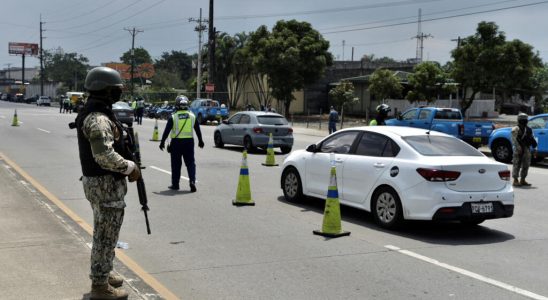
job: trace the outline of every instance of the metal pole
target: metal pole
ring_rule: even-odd
[[[43,31],[42,26],[43,22],[41,20],[41,13],[40,15],[40,95],[44,95],[44,78],[43,59],[43,37],[42,33]]]
[[[309,128],[309,122],[310,112],[308,108],[307,111],[307,126],[305,127]]]
[[[319,125],[319,130],[321,130],[322,116],[322,108],[320,108],[320,112]]]

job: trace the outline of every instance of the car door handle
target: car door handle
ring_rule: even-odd
[[[375,163],[374,166],[376,168],[384,168],[385,166],[385,164],[381,163]]]
[[[337,159],[336,158],[335,163],[340,163],[338,164],[343,163],[343,160],[341,159]]]

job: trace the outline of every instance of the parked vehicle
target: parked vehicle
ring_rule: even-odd
[[[24,99],[24,102],[28,104],[36,103],[39,97],[38,95],[34,95],[36,96],[32,96]]]
[[[51,98],[48,96],[41,96],[36,100],[36,104],[39,106],[51,106]]]
[[[131,127],[134,121],[134,110],[130,107],[128,103],[122,101],[118,101],[112,105],[112,110],[119,121]]]
[[[330,183],[329,171],[332,165],[336,165],[339,203],[371,212],[375,221],[381,226],[387,228],[397,227],[404,220],[456,220],[468,225],[478,224],[487,219],[512,217],[514,208],[514,192],[510,182],[511,174],[507,165],[492,160],[470,145],[452,136],[435,131],[429,132],[420,129],[389,126],[368,126],[340,130],[303,150],[295,150],[284,160],[280,184],[287,201],[297,201],[305,196],[310,196],[326,199],[328,187]]]
[[[488,145],[491,150],[494,159],[501,162],[508,163],[512,162],[513,152],[511,133],[512,127],[506,127],[494,130],[490,136]],[[541,161],[546,157],[548,157],[548,114],[539,114],[529,118],[528,125],[532,130],[534,138],[537,140],[537,156],[532,158],[533,162]]]
[[[489,137],[494,128],[493,122],[487,121],[478,122],[476,121],[464,121],[460,110],[453,108],[420,107],[409,109],[395,119],[386,120],[386,125],[397,126],[404,126],[424,129],[442,132],[453,136],[463,140],[477,148],[488,143]]]
[[[191,102],[189,109],[196,117],[197,122],[202,124],[209,120],[212,121],[218,119],[227,119],[229,115],[229,109],[225,105],[221,105],[218,101],[209,99],[196,99]]]
[[[244,111],[235,114],[227,120],[224,120],[216,129],[214,133],[214,140],[215,146],[220,148],[227,144],[242,145],[247,150],[251,152],[258,147],[266,149],[269,141],[269,134],[272,133],[274,147],[280,147],[282,153],[286,154],[290,152],[292,148],[294,140],[293,135],[293,130],[287,121],[283,116],[276,113],[272,113],[257,111]]]

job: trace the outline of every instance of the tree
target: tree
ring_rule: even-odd
[[[337,86],[329,91],[329,95],[331,99],[333,106],[340,108],[341,114],[341,128],[344,121],[344,107],[357,101],[358,99],[354,94],[354,86],[350,81],[342,80]]]
[[[192,77],[192,57],[186,53],[179,51],[172,50],[171,53],[167,52],[163,52],[160,58],[155,61],[154,66],[158,71],[163,70],[165,74],[166,72],[174,74],[181,80],[185,82]]]
[[[535,99],[535,112],[539,111],[543,111],[547,103],[546,99],[543,98],[548,90],[548,63],[543,65],[544,66],[536,69],[532,77],[531,85]]]
[[[409,85],[411,86],[411,90],[407,93],[406,97],[410,102],[421,101],[425,101],[430,102],[435,100],[440,93],[448,91],[454,85],[447,85],[448,80],[447,75],[441,68],[438,63],[432,62],[424,62],[415,66],[413,72],[409,77]]]
[[[44,50],[44,62],[45,78],[54,81],[60,82],[69,87],[73,90],[77,90],[78,88],[82,89],[89,65],[87,64],[89,60],[81,54],[73,53],[64,53],[61,49],[54,52],[46,50]]]
[[[144,63],[152,63],[152,59],[148,51],[141,47],[137,48],[134,48],[134,60],[135,66],[140,65]],[[131,49],[123,53],[123,54],[120,58],[121,61],[126,64],[130,65],[132,64],[132,60]]]
[[[461,109],[464,115],[473,102],[476,94],[482,91],[498,87],[504,92],[503,98],[514,90],[527,86],[535,68],[540,65],[540,59],[532,51],[532,47],[518,40],[507,42],[504,32],[500,31],[497,25],[492,22],[480,22],[474,35],[467,37],[461,41],[461,46],[453,50],[451,54],[454,59],[452,77],[460,84],[464,91],[468,91],[461,100]]]
[[[322,76],[326,67],[332,64],[333,56],[328,52],[329,44],[308,22],[299,22],[295,20],[285,21],[281,20],[276,23],[270,33],[264,25],[259,27],[255,32],[251,34],[248,46],[254,65],[259,73],[266,74],[272,91],[272,95],[284,104],[284,113],[289,113],[290,104],[294,98],[292,94],[295,90],[303,89],[304,85],[314,82]]]
[[[173,72],[171,72],[165,69],[158,69],[152,81],[152,89],[159,90],[167,88],[171,88],[182,89],[185,87],[185,83],[181,79],[179,75]]]
[[[389,97],[395,97],[400,96],[403,88],[401,84],[399,79],[394,75],[393,71],[386,69],[379,68],[373,72],[369,80],[369,90],[372,95],[379,100],[385,101],[384,100]],[[366,119],[369,120],[369,107],[366,110]]]

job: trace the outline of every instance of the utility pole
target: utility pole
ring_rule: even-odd
[[[457,39],[451,39],[451,41],[457,42],[457,48],[460,48],[461,42],[461,38],[459,35]]]
[[[43,57],[43,38],[44,38],[42,33],[46,30],[43,29],[43,24],[46,22],[42,22],[41,15],[40,13],[40,94],[41,96],[44,95],[44,76]]]
[[[342,40],[342,59],[344,62],[345,58],[345,40]]]
[[[423,43],[425,38],[429,38],[434,36],[428,34],[424,34],[422,31],[422,21],[421,16],[422,18],[422,13],[421,9],[419,9],[418,22],[418,31],[417,35],[413,38],[417,38],[416,59],[417,63],[421,63],[423,60],[423,47],[424,49]]]
[[[196,98],[200,98],[201,84],[201,64],[202,32],[205,31],[208,27],[204,24],[208,22],[208,20],[206,19],[202,19],[202,10],[200,7],[200,10],[199,19],[191,18],[189,18],[189,22],[195,22],[198,24],[195,28],[195,31],[199,32],[198,33],[199,40],[198,55],[197,76],[197,84],[196,91],[197,95]]]
[[[124,28],[124,30],[128,31],[132,36],[131,57],[130,79],[130,93],[133,99],[134,91],[134,81],[133,83],[134,75],[135,62],[134,55],[134,47],[135,37],[137,33],[140,33],[144,31],[142,30],[137,30],[134,26],[132,29],[128,28]]]
[[[216,74],[215,73],[216,63],[215,58],[216,38],[216,34],[214,25],[213,21],[214,17],[214,0],[209,0],[209,19],[208,30],[209,28],[208,37],[208,56],[209,60],[208,75],[208,83],[214,83]]]

